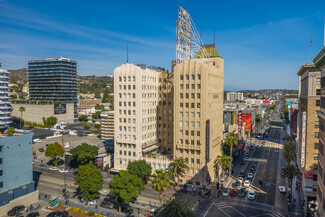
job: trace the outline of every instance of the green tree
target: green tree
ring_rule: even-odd
[[[188,165],[187,161],[184,158],[180,157],[181,158],[176,158],[171,162],[170,163],[167,169],[169,175],[177,184],[177,188],[179,189],[179,181],[180,177],[184,177],[184,176],[187,172],[189,168]],[[176,181],[176,176],[177,178],[177,183]]]
[[[87,131],[91,129],[90,125],[86,124],[83,125],[84,130],[88,130]]]
[[[299,169],[293,165],[289,163],[290,164],[285,165],[281,170],[281,174],[282,178],[288,179],[288,182],[291,187],[292,190],[292,180],[296,175],[299,179],[300,178],[302,174],[301,173]]]
[[[257,116],[256,114],[255,121],[258,128],[257,131],[259,131],[259,127],[260,127],[262,123],[262,119],[260,114],[258,114]]]
[[[101,111],[101,107],[102,108],[100,104],[96,104],[95,109],[97,111]]]
[[[22,127],[22,120],[23,112],[27,111],[26,110],[25,107],[21,106],[19,109],[19,112],[21,112],[20,123],[20,130]]]
[[[92,119],[92,123],[95,124],[96,122],[96,120],[94,119]]]
[[[18,98],[16,94],[10,94],[11,99],[17,99]]]
[[[108,103],[110,103],[109,109],[112,110],[114,110],[114,95],[109,95],[108,99]]]
[[[115,197],[115,201],[119,204],[119,214],[121,211],[121,207],[122,207],[124,203],[129,203],[133,198],[137,198],[138,196],[145,187],[143,182],[140,178],[136,176],[131,174],[126,170],[127,171],[122,171],[117,175],[113,177],[109,184],[110,194],[111,195]]]
[[[52,161],[55,166],[57,166],[58,162],[62,161],[61,160],[60,156],[61,157],[62,157],[64,153],[64,149],[63,148],[60,144],[56,143],[48,145],[48,147],[47,147],[45,152],[45,156],[52,158]]]
[[[105,88],[104,91],[103,96],[102,103],[108,103],[109,92],[107,88]]]
[[[150,178],[152,172],[152,168],[150,164],[146,163],[146,161],[144,160],[136,160],[138,161],[133,161],[128,163],[128,167],[127,168],[130,174],[135,175],[142,179],[145,183],[146,181],[146,180]]]
[[[266,108],[266,112],[269,112],[270,110],[270,105],[267,105]]]
[[[161,169],[160,170],[156,170],[154,174],[152,175],[151,186],[153,189],[159,193],[159,197],[161,204],[162,202],[163,196],[166,190],[171,187],[171,184],[170,179],[167,172]]]
[[[13,136],[13,135],[15,131],[13,127],[8,127],[8,129],[6,131],[6,135],[9,136]]]
[[[232,159],[232,150],[235,145],[236,147],[238,140],[237,142],[237,137],[235,133],[234,132],[230,132],[226,137],[225,142],[226,145],[230,147],[230,156]]]
[[[48,117],[46,120],[43,116],[43,121],[44,127],[49,127],[49,128],[54,126],[57,122],[57,118],[53,116]]]
[[[82,165],[88,164],[92,164],[95,160],[98,153],[98,147],[96,146],[92,146],[86,143],[82,143],[81,145],[77,146],[70,150],[70,154],[71,153],[73,158],[77,159],[78,163]]]
[[[26,94],[24,93],[23,89],[26,83],[26,81],[22,82],[20,82],[13,86],[12,87],[13,91],[16,93],[17,93],[19,99],[25,99]]]
[[[77,171],[77,175],[75,178],[75,185],[78,185],[82,193],[82,197],[88,202],[93,200],[99,197],[99,192],[103,187],[103,178],[100,170],[95,167],[95,166],[91,164],[86,164],[88,165],[83,165],[79,166]]]
[[[84,122],[88,122],[88,116],[86,115],[79,115],[79,118],[78,116],[79,121]]]
[[[99,111],[97,112],[93,114],[92,113],[92,118],[95,119],[99,119],[100,118],[101,112]]]
[[[171,198],[165,199],[165,200],[157,215],[157,217],[195,217],[194,212],[193,214],[192,208],[193,204],[188,200],[184,198],[180,197],[176,197],[172,196]]]
[[[290,142],[292,141],[285,141],[283,149],[284,149],[283,154],[283,158],[288,164],[293,160],[294,160],[296,154],[295,153],[295,147],[293,143]]]
[[[99,130],[101,127],[101,125],[99,124],[95,124],[94,127],[95,129]]]
[[[101,98],[100,90],[98,88],[95,93],[95,94],[94,98],[99,99]]]
[[[222,171],[222,177],[224,177],[224,172],[227,170],[231,171],[233,165],[232,162],[232,158],[230,156],[224,155],[220,156],[219,154],[216,159],[214,163],[215,163],[215,167],[217,170],[221,169]]]

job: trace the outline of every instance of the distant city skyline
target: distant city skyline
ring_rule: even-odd
[[[296,73],[302,64],[311,63],[311,39],[313,38],[312,58],[324,47],[324,12],[320,10],[325,7],[325,2],[319,1],[313,1],[309,5],[304,1],[297,1],[293,4],[289,1],[274,1],[267,3],[255,0],[248,3],[239,1],[226,2],[200,1],[176,1],[170,0],[158,2],[132,1],[97,1],[96,3],[88,1],[33,1],[13,0],[11,1],[0,1],[0,61],[4,69],[15,69],[27,67],[27,61],[39,59],[65,57],[78,61],[78,71],[80,75],[96,75],[100,76],[113,74],[114,68],[126,62],[126,44],[129,43],[129,62],[136,64],[140,63],[162,67],[171,70],[171,61],[175,59],[177,6],[180,5],[190,12],[198,30],[202,33],[203,43],[208,44],[213,43],[213,28],[215,24],[216,48],[224,59],[225,66],[224,75],[225,90],[260,89],[298,89],[298,77]]]

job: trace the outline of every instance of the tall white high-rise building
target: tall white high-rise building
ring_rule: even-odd
[[[6,128],[9,127],[12,122],[11,113],[11,104],[9,100],[9,94],[10,94],[8,85],[9,83],[8,79],[9,79],[8,75],[9,73],[8,71],[1,69],[0,70],[0,129]]]
[[[227,94],[227,101],[240,101],[244,100],[243,93],[237,92],[230,92],[228,93]]]
[[[157,141],[157,116],[158,94],[158,86],[159,72],[145,68],[141,68],[135,65],[127,63],[117,67],[114,71],[114,131],[115,141],[114,168],[118,170],[126,169],[129,162],[131,161],[143,159],[146,154],[154,152],[159,148]]]

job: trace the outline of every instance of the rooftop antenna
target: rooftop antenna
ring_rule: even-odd
[[[214,34],[213,43],[215,47],[215,24],[214,26]]]
[[[128,42],[127,44],[127,64],[128,62]]]

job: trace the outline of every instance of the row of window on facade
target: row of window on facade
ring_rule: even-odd
[[[180,84],[180,89],[183,90],[184,88],[184,84]],[[189,84],[185,84],[185,89],[189,89]],[[191,89],[195,89],[195,84],[191,84]],[[197,89],[200,89],[201,87],[201,85],[199,84],[197,84]]]
[[[119,134],[119,139],[123,139],[127,140],[125,139],[132,140],[130,139],[135,140],[136,140],[136,135],[129,135],[123,134],[123,137],[122,134]]]
[[[191,127],[195,127],[195,121],[191,121]],[[188,127],[189,125],[189,121],[185,121],[185,126]],[[200,127],[200,121],[197,121],[196,124],[197,127]],[[180,121],[180,125],[182,128],[183,124],[183,121]]]
[[[191,80],[195,80],[195,76],[196,78],[195,74],[191,74]],[[185,75],[185,79],[188,80],[190,79],[190,75],[186,74],[188,75]],[[200,80],[201,80],[201,75],[199,74],[197,74],[197,79]],[[184,80],[184,75],[180,75],[180,80]]]
[[[180,139],[179,142],[180,144],[184,144],[184,141],[186,145],[190,145],[188,144],[194,145],[195,141],[195,140],[191,140],[187,139],[183,140],[184,139]],[[196,145],[200,146],[201,145],[200,140],[196,140],[196,144]]]
[[[199,118],[200,118],[200,112],[196,112],[196,117]],[[195,117],[195,113],[193,112],[191,112],[191,117],[194,118]],[[185,112],[185,117],[189,117],[189,112]],[[180,117],[184,117],[184,113],[182,112],[180,112]]]
[[[182,101],[180,104],[180,108],[184,108],[184,104]],[[189,105],[189,103],[185,103],[185,108],[190,108]],[[191,108],[195,108],[195,104],[195,103],[193,103],[191,103]],[[196,107],[199,108],[200,108],[200,103],[197,103],[196,102],[197,106]]]
[[[167,169],[167,165],[163,164],[156,163],[158,164],[155,163],[152,163],[151,165],[153,169],[163,169],[163,170]],[[128,164],[128,160],[124,159],[123,161],[121,158],[120,162],[121,166],[122,164],[126,165]]]
[[[195,93],[191,93],[191,99],[195,99]],[[188,99],[189,99],[189,93],[185,93],[185,98]],[[180,93],[180,98],[183,99],[184,98],[184,94],[182,93]],[[200,99],[200,93],[197,93],[197,99]]]
[[[185,130],[185,133],[186,137],[187,136],[189,135],[189,131],[191,136],[195,136],[195,131],[191,130],[193,131]],[[180,130],[180,136],[183,136],[184,135],[183,131],[184,132],[183,130]],[[196,136],[200,136],[200,131],[197,131]]]
[[[136,119],[134,117],[132,120],[134,121],[131,122],[131,118],[127,118],[129,119],[125,118],[121,119],[123,118],[119,118],[119,123],[132,123],[135,124],[136,123]]]

